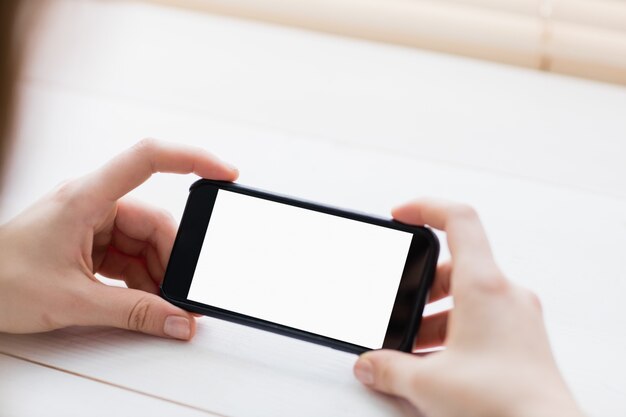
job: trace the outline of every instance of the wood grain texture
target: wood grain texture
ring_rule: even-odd
[[[2,205],[2,220],[11,217],[62,180],[84,173],[142,137],[151,136],[204,146],[240,167],[242,183],[375,214],[387,214],[391,206],[416,196],[427,195],[470,202],[479,209],[501,265],[513,280],[536,291],[540,296],[557,359],[576,396],[592,416],[626,415],[621,358],[626,345],[624,308],[626,228],[626,89],[499,65],[262,24],[135,3],[58,1],[37,28],[37,39],[21,83],[22,96],[15,153]],[[126,346],[132,359],[156,350],[166,360],[204,363],[209,371],[207,351],[219,348],[208,336],[192,349],[160,349],[163,342],[116,331],[97,333],[67,333],[23,337],[0,335],[0,349],[107,381],[123,382],[151,395],[162,395],[168,388],[153,381],[167,381],[172,373],[137,361],[137,367],[124,369],[125,378],[113,372],[120,367],[119,356],[104,353]],[[162,207],[180,217],[192,177],[157,176],[131,195]],[[248,385],[237,397],[262,409],[273,410],[271,401]],[[195,374],[191,382],[218,384],[220,375],[207,372]],[[237,361],[258,362],[258,354],[252,348],[240,352]],[[58,348],[65,343],[75,354],[40,349],[52,340]],[[71,400],[72,393],[51,385],[61,404]],[[26,379],[39,375],[28,366],[11,370]],[[254,380],[255,375],[230,362],[239,377]],[[277,368],[269,373],[282,381],[294,374]],[[170,399],[192,403],[185,393],[171,392]],[[284,368],[298,365],[285,358]]]

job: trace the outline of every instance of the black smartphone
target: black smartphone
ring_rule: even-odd
[[[341,350],[356,353],[372,349],[387,348],[410,351],[417,333],[429,289],[434,277],[439,250],[438,239],[428,228],[411,226],[388,219],[371,216],[266,192],[237,184],[202,179],[192,185],[161,289],[162,296],[172,303],[190,311],[317,343]]]

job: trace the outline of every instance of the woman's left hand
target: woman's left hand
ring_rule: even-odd
[[[99,169],[83,177],[65,183],[5,225],[0,226],[0,331],[16,333],[41,332],[73,325],[102,325],[128,329],[165,337],[187,340],[194,336],[196,322],[191,314],[168,303],[157,295],[176,235],[176,225],[168,213],[131,200],[120,199],[157,172],[194,173],[202,177],[230,181],[237,179],[238,171],[202,149],[175,145],[148,139],[140,142]],[[96,278],[95,273],[125,281],[129,289],[105,285]]]

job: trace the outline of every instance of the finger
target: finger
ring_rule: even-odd
[[[106,253],[98,271],[97,272],[102,275],[109,278],[121,279],[126,283],[128,287],[155,294],[159,293],[159,284],[151,275],[147,269],[145,262],[138,258],[130,256],[119,251],[114,248],[109,248]]]
[[[171,215],[165,211],[128,199],[118,201],[118,206],[112,243],[119,250],[132,256],[144,257],[148,263],[148,267],[159,283],[162,278],[162,274],[166,269],[176,235],[176,224]],[[152,247],[156,252],[156,259],[151,255]]]
[[[163,261],[161,259],[158,255],[156,249],[152,245],[148,245],[143,260],[147,270],[154,283],[159,287],[162,283],[164,278],[168,260],[170,258],[165,259],[165,265],[163,265]]]
[[[449,296],[450,294],[450,285],[451,263],[447,261],[438,265],[434,281],[432,286],[430,290],[428,302],[434,302]]]
[[[365,353],[360,356],[354,367],[354,373],[357,379],[365,385],[375,390],[388,394],[399,396],[410,399],[412,392],[415,388],[414,380],[423,372],[422,367],[423,363],[420,358],[410,354],[396,351],[386,350],[379,350]]]
[[[184,340],[190,340],[195,333],[195,319],[191,314],[167,302],[156,295],[133,289],[114,287],[93,283],[89,283],[94,286],[90,288],[89,304],[83,313],[83,325],[98,325],[109,326],[136,331],[153,335]]]
[[[125,255],[141,260],[145,266],[152,280],[155,284],[160,285],[164,277],[168,255],[166,255],[166,259],[162,262],[155,248],[149,242],[137,240],[129,237],[117,229],[115,229],[112,236],[111,242],[111,247]],[[110,272],[102,272],[105,270],[117,269],[115,265],[111,265],[112,259],[103,258],[99,263],[98,272],[112,278],[119,278],[121,277],[110,275]],[[105,265],[104,261],[109,261]]]
[[[181,174],[194,173],[202,177],[219,180],[234,181],[238,175],[237,169],[219,159],[205,150],[197,147],[184,146],[152,139],[144,139],[131,148],[117,156],[103,166],[86,177],[84,184],[87,189],[97,190],[98,194],[111,201],[117,200],[144,182],[153,174],[159,172],[177,173]]]
[[[149,244],[147,241],[135,239],[130,237],[124,233],[116,227],[114,227],[109,242],[107,242],[109,245],[115,247],[119,251],[127,255],[137,257],[144,256],[146,251]]]
[[[421,199],[396,208],[392,212],[395,219],[401,222],[416,225],[429,225],[435,228],[446,232],[448,244],[452,257],[452,268],[463,270],[463,279],[473,281],[471,284],[481,283],[499,285],[503,278],[495,264],[487,237],[475,210],[469,206],[443,201]]]
[[[423,318],[415,343],[415,349],[423,349],[441,346],[444,344],[446,338],[449,313],[447,311]]]

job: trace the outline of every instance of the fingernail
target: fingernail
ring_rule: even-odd
[[[190,323],[188,319],[184,317],[178,316],[168,316],[165,321],[163,330],[165,334],[173,338],[186,340],[189,339],[191,330],[190,327]]]
[[[357,379],[362,383],[366,385],[374,385],[374,378],[373,369],[371,363],[366,359],[361,358],[357,362],[354,368],[354,373]]]

